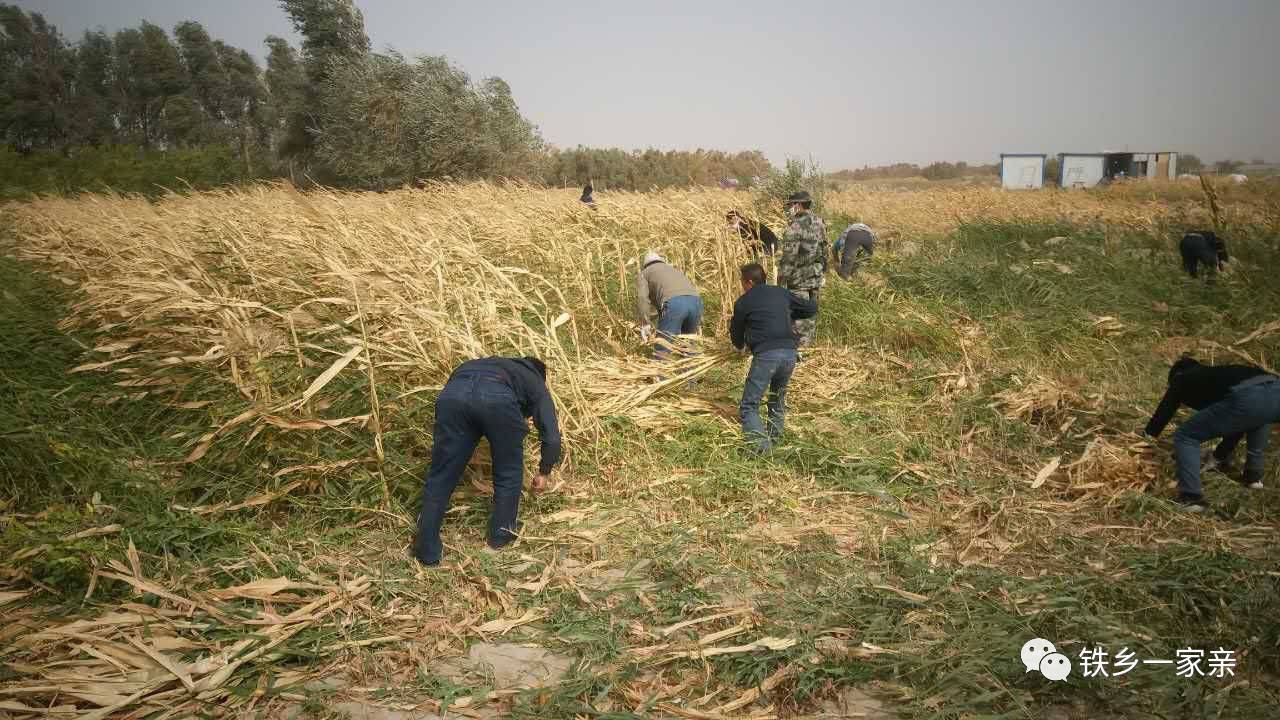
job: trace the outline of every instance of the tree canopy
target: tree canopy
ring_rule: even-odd
[[[113,168],[153,185],[183,181],[196,185],[275,176],[352,187],[381,188],[430,179],[516,178],[555,185],[594,183],[602,189],[640,189],[733,181],[742,186],[772,169],[760,152],[635,150],[547,147],[536,127],[521,113],[510,86],[499,77],[473,79],[442,56],[407,58],[395,52],[373,53],[361,13],[352,0],[278,0],[302,39],[300,48],[275,35],[264,38],[265,68],[247,51],[216,39],[197,21],[181,21],[171,31],[146,21],[112,34],[92,30],[70,43],[39,14],[0,3],[0,141],[8,147],[9,165],[28,163],[24,169],[0,170],[0,185],[13,186],[41,177],[57,177],[67,184],[85,178],[76,162],[106,172]],[[201,168],[200,177],[167,178],[138,169],[144,160],[158,168]],[[134,148],[134,161],[128,155],[109,148]],[[213,172],[212,167],[230,161],[233,168]],[[110,185],[120,178],[99,178]]]

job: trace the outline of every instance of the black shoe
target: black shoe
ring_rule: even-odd
[[[1263,489],[1264,485],[1262,481],[1262,473],[1260,472],[1246,470],[1243,474],[1237,481],[1245,487],[1249,489]]]
[[[406,554],[423,566],[430,568],[439,566],[441,562],[441,558],[438,558],[433,561],[429,561],[418,555],[416,547],[414,545],[410,545],[407,549]]]
[[[1194,513],[1201,513],[1208,511],[1208,503],[1204,499],[1202,495],[1193,495],[1184,493],[1180,493],[1176,501],[1181,505],[1183,510]]]

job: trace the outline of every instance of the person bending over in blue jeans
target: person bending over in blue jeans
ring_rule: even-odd
[[[750,446],[758,453],[767,453],[776,445],[784,430],[786,391],[797,361],[797,345],[791,321],[812,318],[817,314],[817,302],[799,296],[780,286],[768,285],[763,267],[756,262],[742,267],[740,273],[743,294],[735,303],[730,326],[731,342],[739,351],[749,347],[753,356],[740,405],[740,417],[745,437]],[[760,405],[767,389],[769,393],[767,427],[761,422]]]
[[[1188,397],[1192,382],[1177,377],[1184,374],[1198,378],[1202,393],[1212,391],[1212,382],[1221,379],[1232,383],[1222,394],[1222,399],[1203,407],[1179,427],[1173,437],[1179,495],[1178,500],[1188,511],[1201,512],[1207,508],[1201,483],[1201,444],[1215,438],[1225,438],[1228,445],[1242,433],[1246,438],[1247,448],[1246,461],[1241,482],[1249,488],[1262,488],[1264,453],[1269,440],[1270,424],[1280,422],[1280,378],[1261,371],[1247,373],[1242,370],[1234,370],[1236,377],[1231,378],[1224,368],[1214,368],[1211,373],[1207,367],[1183,363],[1183,372],[1171,373],[1171,387],[1176,384],[1183,388],[1181,395]],[[1176,407],[1168,397],[1162,405]],[[1154,436],[1153,428],[1149,426],[1148,434]],[[1256,368],[1243,368],[1252,372]]]
[[[636,283],[637,313],[641,328],[642,339],[647,341],[652,329],[650,318],[656,309],[658,316],[658,341],[655,348],[655,360],[663,360],[676,342],[676,336],[698,334],[704,309],[698,290],[686,275],[655,252],[649,251],[642,260]]]
[[[526,419],[532,417],[541,441],[540,467],[532,487],[536,491],[546,487],[549,474],[561,457],[561,440],[554,403],[546,385],[546,365],[536,357],[512,358],[491,357],[468,361],[456,368],[436,400],[431,465],[423,487],[414,553],[417,560],[428,567],[440,564],[442,557],[441,527],[452,494],[481,437],[487,438],[490,444],[494,492],[493,507],[488,530],[488,548],[498,550],[513,541],[523,482],[523,441],[529,430]]]
[[[1181,406],[1185,405],[1194,410],[1202,410],[1228,397],[1232,387],[1255,376],[1267,374],[1265,370],[1252,365],[1206,365],[1191,357],[1185,355],[1173,363],[1169,371],[1167,389],[1143,433],[1153,439],[1158,438]],[[1235,476],[1232,458],[1233,451],[1244,438],[1244,433],[1233,433],[1222,438],[1201,470],[1215,470],[1227,476]],[[1257,457],[1255,466],[1248,467],[1238,481],[1255,489],[1260,488],[1262,471],[1261,458]]]

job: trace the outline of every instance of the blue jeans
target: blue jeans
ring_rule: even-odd
[[[1178,486],[1181,493],[1198,496],[1203,494],[1200,476],[1200,444],[1210,439],[1244,433],[1246,437],[1247,451],[1245,470],[1247,474],[1260,476],[1263,469],[1264,454],[1269,438],[1269,423],[1280,421],[1280,380],[1272,378],[1254,384],[1241,383],[1230,390],[1226,398],[1197,412],[1177,429],[1174,436]]]
[[[523,446],[528,426],[513,390],[496,376],[477,374],[451,378],[436,400],[431,465],[423,487],[415,548],[416,559],[428,565],[439,564],[443,553],[440,531],[450,498],[481,437],[487,438],[490,444],[493,475],[494,498],[488,531],[488,544],[496,549],[512,542],[523,483]]]
[[[654,359],[664,360],[669,351],[669,343],[673,342],[676,335],[698,333],[703,313],[703,302],[699,296],[683,295],[670,298],[662,307],[657,328],[659,341],[655,346]]]
[[[746,441],[758,452],[768,452],[782,435],[784,428],[786,390],[796,364],[797,354],[794,349],[776,349],[762,352],[754,355],[746,380],[740,406],[740,417]],[[770,393],[767,407],[768,411],[767,427],[761,422],[760,405],[767,389]]]

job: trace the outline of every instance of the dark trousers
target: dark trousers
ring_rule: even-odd
[[[740,405],[740,418],[745,438],[753,449],[761,453],[769,452],[785,430],[786,395],[787,388],[796,364],[796,351],[791,349],[776,349],[754,354],[747,376]],[[767,407],[768,419],[766,424],[761,423],[760,406],[767,390],[769,394]]]
[[[494,499],[488,530],[488,544],[496,549],[513,541],[523,481],[523,443],[529,429],[514,392],[505,382],[493,375],[469,375],[450,379],[436,401],[431,464],[423,488],[414,555],[422,562],[429,565],[439,563],[442,557],[441,527],[453,492],[481,437],[487,438],[490,444],[493,475]]]
[[[1233,433],[1222,438],[1213,451],[1213,457],[1223,465],[1229,464],[1234,451],[1239,444],[1245,437],[1244,433]]]
[[[1179,248],[1184,270],[1193,278],[1199,277],[1198,266],[1204,265],[1206,276],[1212,278],[1216,273],[1218,262],[1217,253],[1212,240],[1204,235],[1196,233],[1188,233],[1183,236]]]
[[[793,334],[796,339],[798,347],[803,348],[812,344],[816,333],[816,325],[817,319],[816,316],[803,319],[793,319],[792,324]],[[791,292],[800,297],[818,303],[820,290],[815,288],[807,288],[805,289],[791,289]]]
[[[1280,380],[1271,375],[1261,375],[1234,386],[1224,399],[1199,411],[1180,426],[1173,436],[1179,489],[1185,495],[1202,496],[1200,472],[1200,444],[1214,438],[1229,438],[1234,435],[1245,435],[1247,445],[1245,469],[1246,476],[1260,479],[1264,466],[1264,453],[1269,441],[1270,423],[1280,422]]]
[[[843,279],[848,279],[856,274],[862,262],[870,258],[873,251],[868,247],[860,244],[851,246],[847,243],[837,266],[837,275]]]

